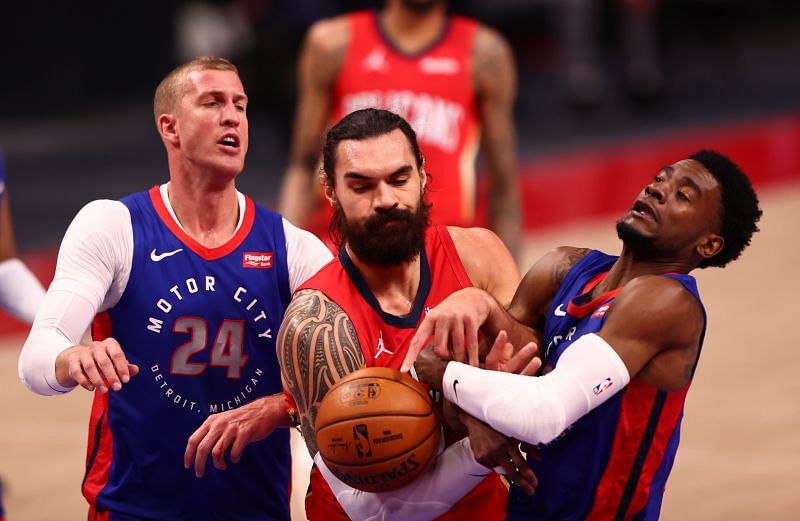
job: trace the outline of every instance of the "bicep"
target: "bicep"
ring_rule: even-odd
[[[670,350],[694,350],[697,346],[704,322],[699,303],[679,283],[660,277],[650,277],[646,280],[637,280],[627,285],[616,297],[598,334],[614,349],[622,360],[631,376],[638,374],[652,359],[661,353]]]
[[[284,388],[293,396],[298,409],[303,436],[312,455],[317,451],[314,427],[317,409],[327,392],[344,376],[366,366],[353,324],[343,309],[320,292],[306,289],[298,293],[288,307],[278,336],[278,354]]]

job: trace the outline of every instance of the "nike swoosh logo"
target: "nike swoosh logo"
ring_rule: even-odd
[[[453,388],[454,394],[456,401],[458,401],[457,390],[457,388],[456,388],[459,382],[456,378],[453,382],[452,386]]]
[[[562,310],[563,304],[559,304],[557,308],[554,311],[554,315],[557,316],[562,317],[566,315],[566,311],[564,311]]]
[[[183,247],[178,249],[158,254],[155,249],[152,250],[150,256],[151,260],[155,262],[159,262],[165,258],[176,254],[183,251]]]

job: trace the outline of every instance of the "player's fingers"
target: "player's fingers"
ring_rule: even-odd
[[[474,318],[467,314],[464,317],[462,321],[463,334],[462,338],[464,339],[467,358],[469,364],[476,367],[479,366],[478,337],[478,330]]]
[[[501,364],[505,364],[512,354],[509,350],[507,340],[507,333],[503,330],[501,330],[496,337],[490,350],[485,359],[485,369],[496,370],[501,369]]]
[[[429,316],[424,319],[411,340],[407,354],[401,366],[401,371],[406,372],[410,370],[419,353],[426,344],[432,333],[432,324],[433,320]]]
[[[114,372],[119,378],[120,383],[118,383],[116,387],[113,384],[112,387],[115,391],[119,391],[121,388],[121,384],[129,383],[130,376],[127,359],[121,349],[109,349],[108,355],[113,365]]]
[[[185,449],[184,458],[184,468],[190,469],[195,459],[196,452],[200,441],[204,438],[208,431],[209,427],[206,420],[189,438]]]
[[[110,388],[117,390],[121,389],[121,383],[115,367],[107,351],[101,347],[99,347],[91,350],[96,364],[102,376],[105,380]]]
[[[534,357],[519,374],[527,376],[533,376],[537,374],[540,369],[542,365],[542,360],[538,357]]]
[[[131,377],[136,376],[139,372],[139,366],[135,364],[128,362],[128,370],[129,374]]]
[[[449,339],[450,327],[450,323],[439,323],[434,333],[434,340],[433,345],[435,354],[442,358],[450,357],[448,345]],[[461,358],[459,358],[457,353],[453,352],[452,358],[458,361],[463,361],[463,344],[462,347]]]
[[[107,392],[107,388],[99,369],[94,358],[92,356],[89,356],[81,358],[81,369],[92,386],[97,389],[102,393]]]
[[[449,338],[453,353],[464,353],[464,359],[466,359],[465,335],[463,322],[457,320],[453,320],[449,332]]]
[[[79,385],[89,391],[94,391],[95,387],[88,378],[83,369],[81,358],[75,357],[69,361],[68,372],[71,379],[75,381]]]
[[[529,342],[510,358],[506,364],[507,372],[520,373],[534,360],[537,350],[537,345],[533,342]]]
[[[223,432],[215,444],[211,452],[212,461],[215,468],[226,471],[227,467],[225,460],[225,453],[227,448],[230,444],[232,439],[235,435],[233,431],[234,427],[229,425]]]
[[[213,426],[211,426],[208,432],[198,444],[194,462],[195,472],[196,476],[200,478],[204,476],[205,472],[206,463],[212,450],[218,439],[219,434]]]
[[[533,493],[538,485],[538,481],[536,476],[530,468],[520,452],[514,448],[510,455],[511,464],[515,467],[515,483],[529,495]]]

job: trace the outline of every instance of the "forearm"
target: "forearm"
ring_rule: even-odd
[[[79,344],[95,312],[93,305],[85,299],[71,292],[51,290],[46,296],[41,309],[33,325],[20,354],[18,369],[20,380],[30,389],[38,394],[47,395],[61,394],[69,391],[77,384],[69,375],[69,370],[65,355]]]
[[[37,310],[45,294],[44,289],[39,281],[19,259],[12,258],[0,262],[0,307],[5,308],[13,315],[29,324],[33,322]]]
[[[398,520],[407,521],[432,519],[450,510],[454,504],[482,481],[491,471],[477,462],[473,456],[469,440],[466,438],[444,450],[423,474],[406,486],[391,492],[371,493],[361,491],[351,488],[334,476],[317,453],[314,460],[337,499],[351,519],[377,520]]]
[[[456,362],[449,362],[441,384],[445,397],[471,415],[507,436],[533,444],[548,443],[581,417],[610,398],[630,381],[630,376],[624,363],[612,348],[598,336],[589,334],[582,337],[570,346],[562,355],[553,371],[542,377],[533,377],[483,370]]]
[[[515,351],[521,348],[530,342],[534,342],[538,343],[540,335],[533,329],[519,322],[491,296],[486,296],[495,302],[489,306],[490,311],[482,328],[482,332],[491,346],[491,342],[495,339],[500,331],[505,331],[508,335],[508,342],[514,346]]]

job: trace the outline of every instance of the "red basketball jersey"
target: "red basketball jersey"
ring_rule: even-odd
[[[472,76],[472,53],[478,22],[459,16],[451,16],[442,34],[432,45],[416,55],[407,55],[394,48],[381,31],[377,11],[362,11],[348,15],[349,43],[343,64],[334,86],[332,122],[356,110],[371,107],[391,110],[406,119],[415,131],[426,162],[426,168],[433,176],[427,187],[429,199],[433,204],[431,221],[447,225],[472,226],[474,217],[475,161],[480,134]]]
[[[421,255],[419,288],[412,311],[408,315],[399,317],[383,311],[356,268],[343,249],[338,259],[330,263],[300,288],[320,291],[342,308],[351,320],[363,352],[367,367],[391,367],[399,370],[411,339],[427,311],[455,291],[472,285],[448,231],[445,226],[430,226],[426,233],[425,247]],[[491,474],[456,504],[452,509],[438,519],[447,520],[476,519],[489,520],[504,519],[508,489],[497,474]],[[321,474],[313,468],[310,481],[310,492],[306,499],[306,514],[311,521],[318,520],[348,519]]]

